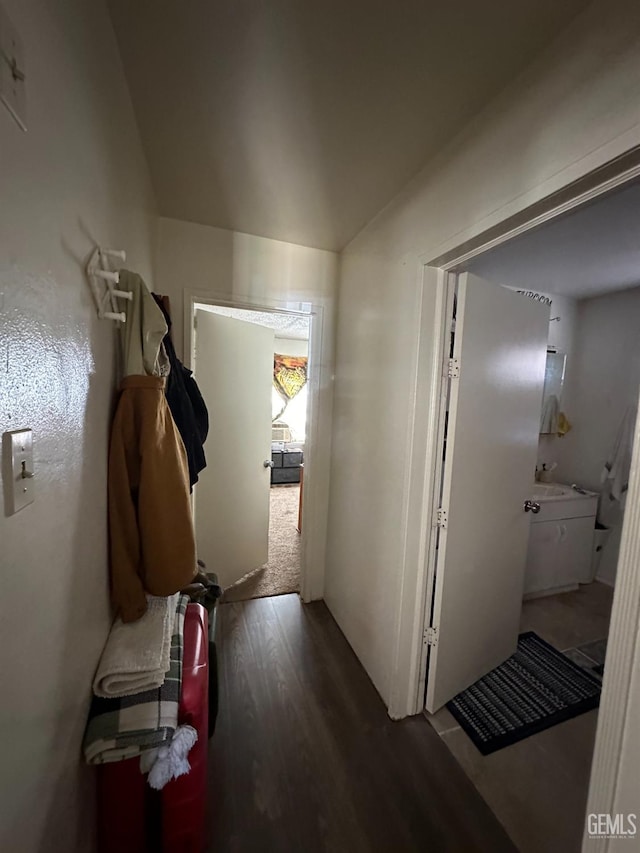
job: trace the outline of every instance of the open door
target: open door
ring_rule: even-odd
[[[216,572],[222,587],[230,586],[248,572],[266,563],[268,558],[270,471],[271,451],[271,391],[273,379],[274,333],[271,329],[198,309],[196,333],[195,371],[199,387],[209,410],[210,428],[205,447],[207,466],[200,474],[195,490],[195,524],[198,556],[206,562],[208,570]]]
[[[450,364],[449,410],[442,484],[439,541],[437,553],[427,676],[426,709],[433,712],[511,655],[516,649],[522,603],[530,514],[523,510],[534,481],[548,333],[549,307],[467,273],[459,276],[453,358]]]

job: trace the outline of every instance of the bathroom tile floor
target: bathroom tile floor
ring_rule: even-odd
[[[598,671],[599,663],[595,660],[591,658],[584,652],[582,648],[579,647],[570,649],[562,651],[566,656],[581,667],[589,671],[596,676],[601,677]]]
[[[613,594],[613,588],[597,582],[582,586],[576,591],[525,601],[523,605],[521,620],[521,631],[534,631],[553,646],[562,651],[603,640],[608,634]]]
[[[447,709],[443,709],[428,718],[522,853],[577,853],[581,849],[590,771],[597,720],[597,709],[579,716],[487,756],[482,756]],[[577,591],[523,602],[521,631],[534,631],[577,663],[593,672],[593,667],[603,662],[610,618],[613,589],[595,581]]]

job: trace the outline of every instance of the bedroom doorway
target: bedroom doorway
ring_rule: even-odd
[[[311,402],[309,360],[309,343],[312,318],[306,314],[194,302],[193,367],[212,415],[210,433],[205,450],[209,460],[209,473],[202,477],[195,493],[195,518],[198,549],[209,569],[216,572],[225,591],[224,601],[238,601],[302,591],[302,500]]]

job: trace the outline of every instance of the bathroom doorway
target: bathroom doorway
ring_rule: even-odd
[[[530,525],[519,628],[522,635],[533,632],[592,678],[602,678],[609,635],[621,533],[625,512],[640,380],[640,340],[636,332],[640,321],[640,228],[640,184],[631,183],[467,262],[463,269],[499,287],[514,289],[519,297],[548,308],[548,329],[544,394],[539,407],[536,482],[532,468],[528,500]],[[455,717],[445,707],[430,719],[521,850],[579,850],[584,830],[590,771],[599,712],[595,708],[490,754],[482,755]]]

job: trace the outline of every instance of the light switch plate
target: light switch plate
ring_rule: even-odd
[[[8,18],[3,8],[0,6],[0,98],[22,130],[26,131],[26,76],[24,64],[24,54],[22,42],[17,31]]]
[[[31,429],[22,429],[3,433],[3,474],[5,505],[5,515],[9,516],[14,514],[34,501],[33,442],[33,434]]]

